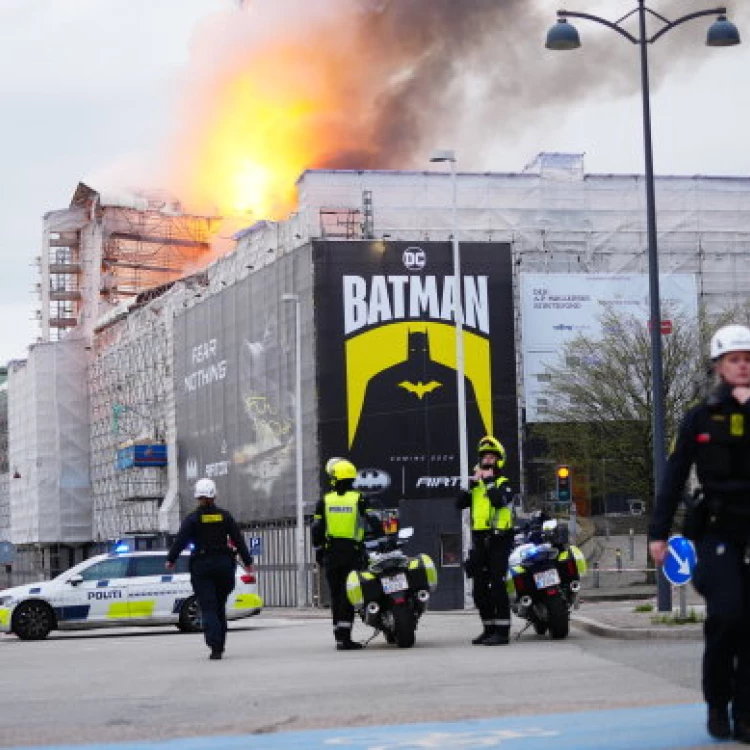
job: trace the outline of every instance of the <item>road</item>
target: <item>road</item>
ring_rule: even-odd
[[[329,620],[262,616],[231,624],[226,659],[210,662],[201,635],[182,635],[173,628],[104,630],[73,633],[54,633],[44,642],[21,642],[10,636],[0,637],[0,747],[128,742],[135,748],[165,747],[160,739],[223,736],[168,744],[173,750],[344,747],[382,748],[453,747],[518,747],[534,750],[556,733],[555,748],[578,747],[696,747],[706,742],[699,686],[700,641],[628,642],[604,639],[573,629],[569,638],[556,643],[528,632],[506,647],[474,647],[467,642],[479,629],[476,615],[457,613],[428,613],[421,624],[414,649],[400,650],[378,638],[360,652],[335,652]],[[668,744],[616,744],[611,732],[623,721],[619,739],[638,736],[655,721]],[[560,734],[563,726],[588,729],[595,744],[587,745],[580,735],[567,745]],[[358,625],[354,637],[364,638],[371,632]],[[382,731],[399,739],[382,740]],[[402,725],[427,723],[417,729]]]

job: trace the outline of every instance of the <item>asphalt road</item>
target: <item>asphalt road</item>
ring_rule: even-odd
[[[699,682],[700,641],[628,642],[603,639],[574,628],[567,640],[554,642],[529,631],[506,647],[472,647],[468,640],[478,632],[478,617],[460,613],[428,613],[421,624],[414,649],[403,650],[387,645],[381,635],[361,652],[335,652],[329,620],[272,617],[265,615],[231,624],[226,659],[210,662],[201,635],[182,635],[174,628],[106,630],[53,634],[43,642],[21,642],[11,636],[0,637],[0,746],[68,745],[138,741],[137,748],[168,738],[244,735],[267,736],[268,744],[244,744],[248,747],[275,747],[293,732],[330,728],[390,726],[427,722],[458,722],[622,709],[682,708],[691,712],[698,740],[705,741]],[[354,638],[365,638],[372,632],[357,625]],[[443,745],[415,744],[398,747],[438,747]]]

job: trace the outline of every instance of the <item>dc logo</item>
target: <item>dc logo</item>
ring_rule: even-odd
[[[193,480],[198,478],[198,461],[194,458],[189,458],[186,463],[186,478],[189,480]]]
[[[405,249],[402,256],[404,266],[409,270],[415,271],[423,269],[426,264],[426,254],[421,248],[414,246]]]

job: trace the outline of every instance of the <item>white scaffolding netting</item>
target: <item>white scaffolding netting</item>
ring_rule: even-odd
[[[73,543],[89,541],[91,537],[91,502],[89,476],[89,435],[85,352],[82,342],[72,340],[36,345],[30,350],[28,361],[11,363],[9,375],[10,406],[9,411],[10,461],[13,471],[10,493],[10,515],[11,541],[17,544],[38,543]]]

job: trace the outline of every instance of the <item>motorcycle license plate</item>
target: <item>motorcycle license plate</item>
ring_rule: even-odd
[[[553,568],[534,574],[535,583],[537,588],[541,589],[556,585],[560,583],[560,578],[557,570]]]
[[[381,580],[382,587],[385,594],[389,594],[408,589],[408,583],[406,575],[404,573],[400,573],[391,577],[383,577]]]

